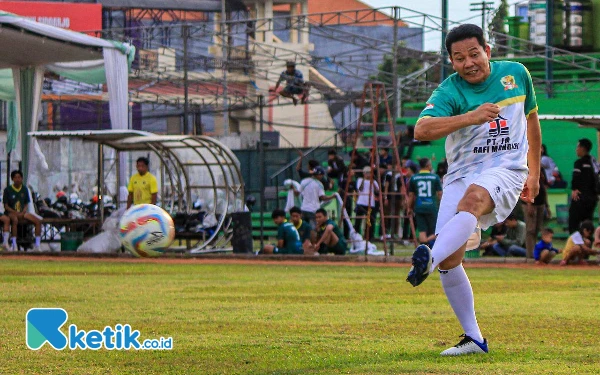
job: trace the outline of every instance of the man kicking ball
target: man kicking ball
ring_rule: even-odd
[[[425,245],[418,246],[412,257],[412,267],[406,280],[414,286],[420,285],[435,268],[439,269],[443,289],[464,331],[463,339],[455,346],[443,351],[441,355],[458,355],[488,352],[488,343],[482,336],[475,314],[472,287],[462,265],[467,241],[478,225],[483,229],[502,221],[511,213],[519,198],[532,203],[539,190],[541,135],[535,94],[529,72],[521,63],[505,61],[490,62],[490,47],[486,44],[481,27],[466,23],[453,29],[448,33],[445,43],[455,73],[446,79],[432,94],[415,127],[414,136],[416,140],[429,141],[446,137],[446,154],[448,162],[448,172],[444,178],[443,194],[436,224],[437,239],[432,249]]]

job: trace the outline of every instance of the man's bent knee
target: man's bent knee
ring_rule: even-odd
[[[447,258],[439,264],[438,268],[442,270],[449,270],[454,268],[458,266],[462,263],[465,253],[466,249],[466,242],[464,245],[460,247],[457,251],[452,254]]]
[[[495,205],[488,191],[483,187],[476,185],[470,185],[457,207],[458,212],[464,211],[472,214],[478,218],[489,213],[494,209]]]

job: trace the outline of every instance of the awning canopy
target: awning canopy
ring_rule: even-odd
[[[585,127],[593,127],[600,130],[600,115],[539,115],[539,120],[545,120],[566,121],[575,122]]]
[[[105,40],[80,33],[47,25],[0,10],[0,43],[3,47],[3,52],[0,56],[0,68],[11,68],[14,82],[16,106],[9,112],[19,114],[10,116],[10,121],[7,133],[7,151],[11,152],[16,146],[20,133],[21,141],[21,157],[23,173],[26,181],[29,169],[30,143],[27,133],[31,130],[36,130],[40,113],[43,75],[47,65],[52,64],[58,66],[62,63],[72,63],[76,61],[93,62],[92,66],[98,68],[95,62],[99,59],[103,63],[109,96],[109,109],[112,128],[128,128],[128,57],[131,47],[126,44]]]

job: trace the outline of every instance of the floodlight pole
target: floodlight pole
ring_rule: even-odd
[[[265,165],[264,142],[264,117],[263,113],[264,103],[264,95],[260,95],[258,99],[259,99],[259,110],[260,122],[259,137],[259,158],[260,194],[260,252],[264,247],[264,240],[263,236],[264,228],[265,196]]]
[[[448,60],[448,53],[445,47],[445,41],[448,31],[448,0],[442,0],[442,35],[441,33],[442,39],[441,44],[442,60],[441,67],[440,82],[442,82],[447,78],[448,74],[446,69],[446,65]]]
[[[184,96],[184,107],[183,130],[183,134],[185,135],[189,134],[189,93],[188,70],[188,49],[189,29],[189,25],[182,25],[183,47],[183,62]]]
[[[392,48],[393,54],[392,67],[393,77],[392,75],[393,83],[392,81],[393,89],[393,107],[394,123],[395,119],[400,117],[401,111],[399,100],[400,92],[399,94],[398,77],[398,30],[399,8],[394,6],[392,13],[394,22],[393,29],[393,44]]]
[[[221,0],[221,23],[222,61],[223,83],[223,135],[228,137],[229,133],[229,115],[228,104],[227,71],[228,51],[227,34],[226,29],[227,25],[226,20],[227,16],[226,9],[226,0]]]

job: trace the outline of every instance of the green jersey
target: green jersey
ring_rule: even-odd
[[[409,183],[409,192],[415,193],[415,200],[414,213],[436,213],[438,209],[437,193],[442,190],[441,181],[437,175],[426,171],[422,171],[412,176]]]
[[[3,203],[18,212],[22,212],[25,206],[30,202],[28,189],[23,185],[18,189],[13,186],[15,185],[11,185],[5,188],[3,196]]]
[[[301,242],[305,242],[306,240],[310,240],[312,228],[311,228],[310,224],[300,219],[300,223],[297,227],[294,223],[294,225],[300,236]]]
[[[537,111],[536,98],[530,74],[522,64],[509,61],[490,62],[491,73],[484,82],[477,84],[470,84],[455,73],[449,77],[433,92],[420,116],[419,120],[429,117],[449,117],[467,113],[486,103],[494,103],[500,107],[500,113],[494,120],[461,128],[448,135],[446,139],[445,150],[448,163],[448,172],[444,177],[444,184],[448,185],[455,180],[483,172],[492,168],[505,168],[515,171],[526,172],[528,147],[527,134],[527,115]]]
[[[278,240],[283,240],[284,244],[283,248],[278,248],[278,254],[303,254],[302,243],[298,232],[293,224],[287,221],[285,221],[278,226],[278,230],[277,237]]]
[[[317,228],[317,232],[318,238],[321,238],[326,229],[327,225],[332,225],[333,227],[333,233],[338,237],[339,241],[337,247],[344,250],[345,252],[347,249],[347,245],[346,240],[343,234],[343,233],[339,227],[333,220],[329,219],[323,224],[323,225]]]

